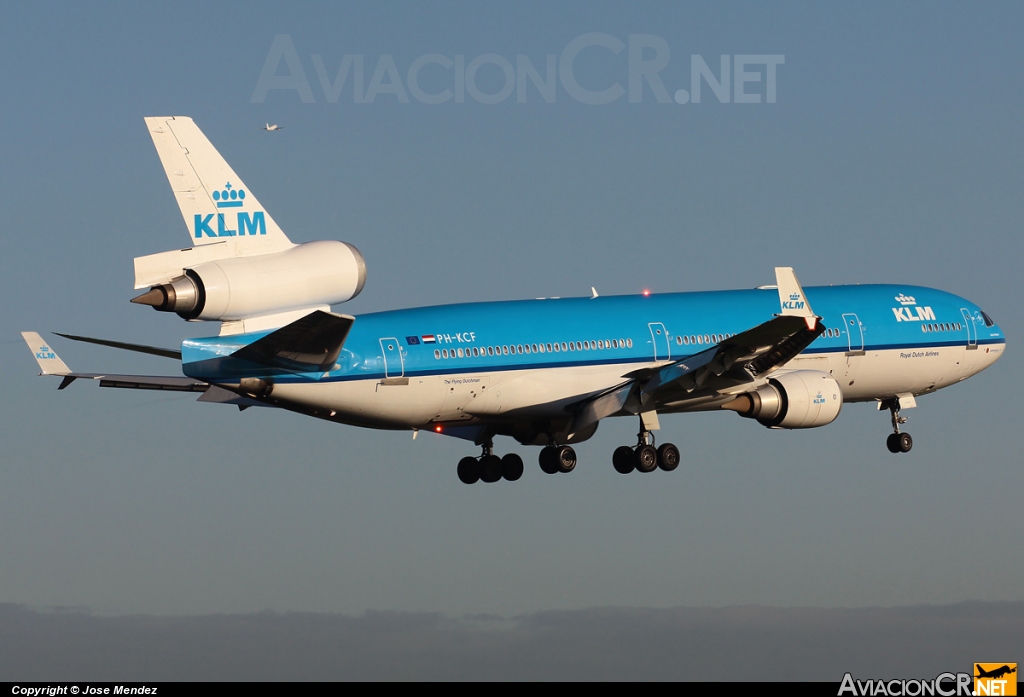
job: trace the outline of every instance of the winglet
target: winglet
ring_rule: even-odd
[[[809,330],[813,330],[819,318],[815,315],[795,274],[791,267],[776,267],[775,269],[781,308],[780,316],[795,316],[804,318]]]
[[[22,336],[33,353],[41,370],[41,375],[50,375],[67,376],[72,372],[68,367],[49,346],[37,332],[22,332]]]

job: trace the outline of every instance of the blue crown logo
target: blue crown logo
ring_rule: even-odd
[[[223,190],[213,192],[212,196],[218,208],[236,208],[242,206],[246,193],[243,189],[233,189],[231,183],[227,182]]]
[[[791,300],[795,301],[800,299],[800,294],[798,293],[793,293],[789,296],[790,300]]]

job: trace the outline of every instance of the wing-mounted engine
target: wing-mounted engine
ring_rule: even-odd
[[[136,288],[151,286],[145,293],[133,299],[134,303],[150,305],[159,311],[174,312],[187,320],[234,321],[295,310],[312,309],[344,302],[358,295],[367,280],[364,258],[354,246],[338,241],[317,241],[293,246],[285,251],[251,256],[236,256],[202,261],[206,247],[195,250],[178,250],[136,259]]]
[[[837,381],[825,373],[805,370],[779,374],[769,378],[768,384],[755,391],[739,395],[736,399],[724,404],[722,408],[738,412],[743,417],[755,419],[765,427],[790,429],[813,428],[827,425],[836,419],[842,407],[843,398],[841,389]]]

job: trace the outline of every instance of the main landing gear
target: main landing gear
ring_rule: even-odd
[[[900,405],[897,397],[882,404],[890,410],[893,433],[889,435],[886,442],[887,448],[891,453],[907,453],[912,449],[913,441],[909,433],[900,433],[900,425],[905,424],[908,418],[900,416]]]
[[[673,471],[678,467],[681,457],[678,448],[673,444],[667,442],[656,449],[653,444],[653,437],[650,431],[645,430],[641,420],[641,426],[636,447],[620,446],[614,451],[612,460],[615,470],[621,474],[628,474],[634,470],[644,473],[649,473],[659,468],[665,471]]]
[[[573,448],[567,445],[559,446],[552,444],[542,448],[539,457],[540,468],[547,474],[567,473],[571,472],[575,469],[577,462],[577,457]]]
[[[524,469],[523,460],[518,454],[512,453],[499,457],[493,454],[493,443],[489,441],[482,446],[482,454],[479,458],[469,457],[462,458],[458,464],[457,473],[460,480],[466,484],[473,484],[479,481],[493,483],[503,479],[510,481],[516,481],[522,476]]]

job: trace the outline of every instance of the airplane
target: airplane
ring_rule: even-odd
[[[268,123],[261,129],[267,131],[273,132],[271,131],[277,131],[285,129],[277,124],[272,125]]]
[[[998,679],[1016,672],[1016,667],[1012,668],[1008,665],[1004,665],[990,671],[983,670],[980,664],[975,664],[975,667],[978,672],[974,677],[979,678],[991,678]]]
[[[194,321],[220,322],[216,336],[186,339],[177,350],[66,334],[67,338],[179,360],[181,374],[160,377],[72,372],[37,332],[22,333],[45,375],[61,376],[60,390],[79,378],[94,379],[103,387],[199,392],[199,401],[238,406],[279,408],[338,423],[376,429],[435,432],[473,442],[482,454],[461,458],[455,470],[462,483],[516,481],[524,474],[523,459],[517,454],[495,455],[494,438],[505,435],[525,446],[540,446],[539,466],[546,474],[569,473],[577,466],[574,445],[591,438],[604,418],[628,416],[638,419],[637,442],[614,449],[611,462],[617,473],[672,471],[681,463],[677,446],[654,441],[661,415],[701,411],[731,411],[772,429],[817,428],[835,421],[844,403],[873,402],[890,416],[889,452],[906,454],[914,445],[901,411],[915,407],[917,398],[960,382],[993,364],[1004,352],[1006,339],[1000,327],[974,302],[941,290],[905,284],[802,287],[791,267],[775,268],[775,284],[742,290],[601,296],[484,302],[403,309],[352,316],[330,310],[360,293],[366,281],[366,262],[355,246],[332,240],[293,244],[192,120],[179,117],[146,117],[146,123],[194,246],[135,258],[135,302]]]

